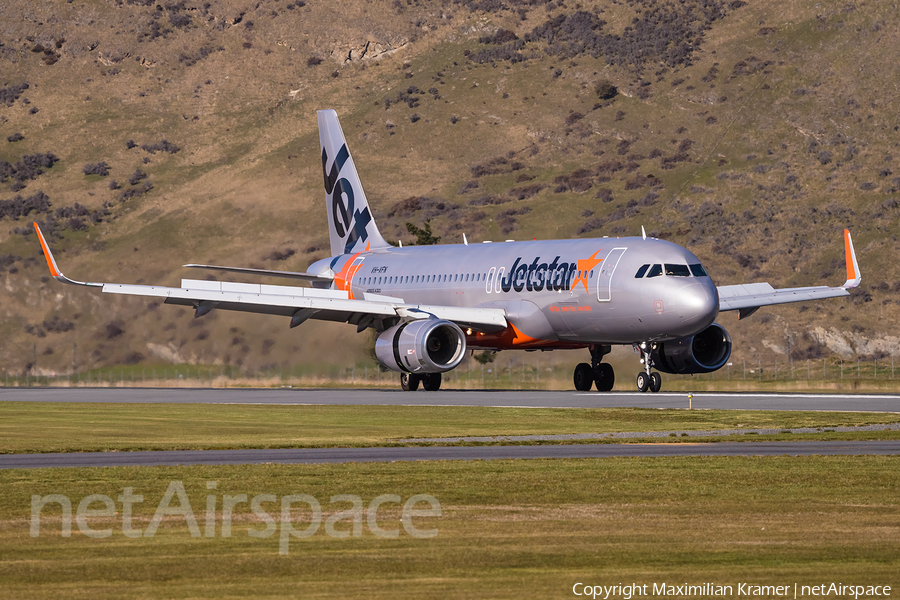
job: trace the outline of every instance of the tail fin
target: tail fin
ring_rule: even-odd
[[[370,212],[369,206],[335,111],[331,110],[322,110],[317,112],[327,205],[331,252],[333,256],[358,252],[368,249],[386,248],[390,246],[381,235]]]

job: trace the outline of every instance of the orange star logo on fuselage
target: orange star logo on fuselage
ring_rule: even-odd
[[[604,259],[597,259],[596,256],[602,249],[599,249],[587,259],[579,259],[577,262],[577,267],[578,273],[572,284],[573,290],[580,283],[582,283],[587,294],[588,290],[588,278],[590,271],[596,267]]]

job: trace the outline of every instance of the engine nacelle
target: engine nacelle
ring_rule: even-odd
[[[660,343],[651,355],[655,367],[660,371],[672,374],[695,374],[713,372],[724,366],[730,357],[732,346],[731,338],[726,330],[718,324],[714,323],[706,329],[693,336]]]
[[[459,365],[465,355],[466,345],[464,333],[457,325],[449,321],[431,318],[402,323],[384,331],[376,340],[375,353],[378,360],[389,369],[400,372],[421,373],[440,373],[448,371]]]

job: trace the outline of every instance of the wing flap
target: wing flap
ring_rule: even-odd
[[[357,312],[385,316],[396,316],[397,312],[392,304],[335,297],[324,297],[304,294],[308,289],[284,287],[280,290],[272,290],[280,286],[264,286],[248,284],[230,284],[230,286],[242,286],[237,289],[221,290],[190,288],[171,288],[167,287],[106,283],[101,290],[106,293],[147,296],[186,301],[190,303],[205,301],[216,303],[216,308],[221,309],[226,305],[245,305],[274,308],[273,314],[281,314],[284,309],[314,308],[322,311]],[[259,288],[266,287],[265,293]],[[256,310],[252,312],[266,312]]]
[[[507,327],[505,311],[497,309],[417,305],[407,304],[401,299],[382,296],[377,300],[349,299],[347,292],[295,287],[183,280],[183,288],[107,283],[103,285],[102,292],[165,298],[166,303],[197,307],[201,303],[208,303],[216,309],[290,316],[300,309],[310,309],[316,311],[308,318],[337,321],[350,321],[357,315],[411,319],[440,318],[485,332],[501,330]]]
[[[397,314],[404,318],[412,319],[435,318],[446,320],[484,332],[502,331],[508,326],[506,311],[502,309],[461,307],[428,305],[404,305],[397,307]]]
[[[271,270],[248,268],[193,264],[187,264],[183,267],[194,268],[198,268],[254,275],[260,275],[303,280],[309,282],[330,283],[335,277],[328,275],[318,275],[309,273]]]

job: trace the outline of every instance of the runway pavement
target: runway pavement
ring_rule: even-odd
[[[320,389],[204,389],[140,388],[1,388],[0,401],[42,402],[162,403],[276,404],[281,405],[391,405],[578,408],[630,407],[653,408],[688,408],[688,394],[684,392],[657,393],[619,392],[530,391],[454,390],[403,392],[398,390]],[[695,393],[691,402],[694,409],[790,410],[900,412],[900,395],[858,394]]]
[[[292,464],[453,460],[482,460],[507,459],[713,456],[900,455],[900,441],[849,441],[845,442],[728,442],[705,444],[678,443],[674,444],[591,444],[516,446],[444,446],[304,449],[259,449],[200,451],[155,451],[0,455],[0,469],[63,467],[165,466],[182,465],[218,465],[275,463]]]

